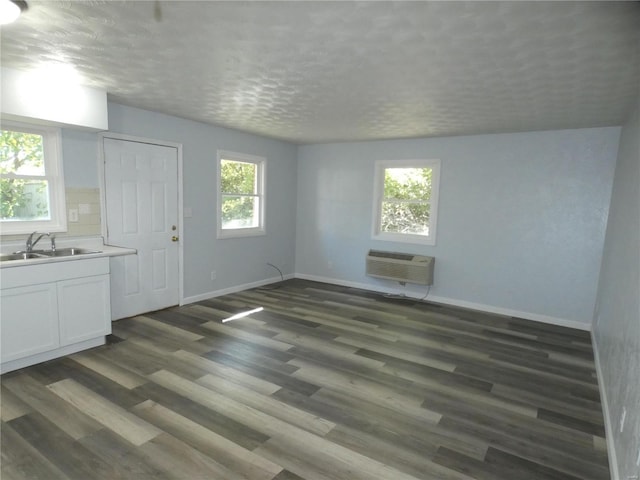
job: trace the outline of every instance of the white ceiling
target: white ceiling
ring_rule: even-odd
[[[17,23],[1,28],[2,66],[25,70],[53,61],[74,64],[86,84],[104,89],[115,102],[300,143],[455,135],[621,125],[629,114],[640,89],[640,2],[348,2],[80,1],[28,0],[29,10]]]

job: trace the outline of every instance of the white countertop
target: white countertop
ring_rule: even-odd
[[[4,261],[0,262],[0,269],[47,263],[52,263],[74,261],[85,259],[136,254],[136,249],[104,244],[101,237],[79,237],[75,238],[66,238],[56,239],[56,249],[71,248],[81,248],[96,251],[96,253],[56,257],[47,257],[19,260]],[[20,250],[24,251],[25,247],[24,243],[11,242],[2,244],[0,251],[3,254],[9,254]],[[38,244],[35,249],[36,252],[41,249],[49,250],[50,248],[46,239],[42,239],[46,242],[42,245]]]

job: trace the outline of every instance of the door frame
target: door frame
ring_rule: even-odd
[[[183,161],[182,144],[178,143],[135,136],[125,134],[106,132],[102,132],[97,135],[99,140],[98,171],[100,194],[101,225],[102,235],[106,242],[108,238],[107,233],[105,165],[106,165],[104,143],[105,139],[110,139],[134,142],[176,148],[177,152],[177,169],[178,213],[178,233],[179,239],[178,244],[179,306],[184,305],[184,254],[183,241],[184,237],[183,176]]]

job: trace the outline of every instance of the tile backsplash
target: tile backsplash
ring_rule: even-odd
[[[86,236],[101,235],[100,197],[100,192],[98,188],[66,188],[66,195],[67,217],[67,232],[59,235],[70,236]]]

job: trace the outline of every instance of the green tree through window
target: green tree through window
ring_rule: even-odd
[[[37,220],[50,218],[48,195],[48,181],[42,178],[45,174],[43,139],[42,135],[10,130],[2,130],[0,134],[0,185],[1,207],[0,212],[2,220]]]
[[[382,206],[381,230],[385,232],[404,233],[423,235],[429,235],[430,204],[432,179],[432,168],[385,168],[384,191]]]
[[[219,210],[218,233],[219,238],[264,234],[264,179],[266,159],[251,155],[218,151],[219,169],[219,197],[220,205]]]
[[[240,228],[255,227],[255,212],[257,207],[256,182],[257,164],[234,161],[222,159],[221,164],[222,217],[223,228]]]
[[[440,160],[423,160],[400,160],[380,161],[376,162],[375,179],[375,213],[373,235],[375,239],[382,240],[431,245],[435,245],[435,238],[440,166]]]

